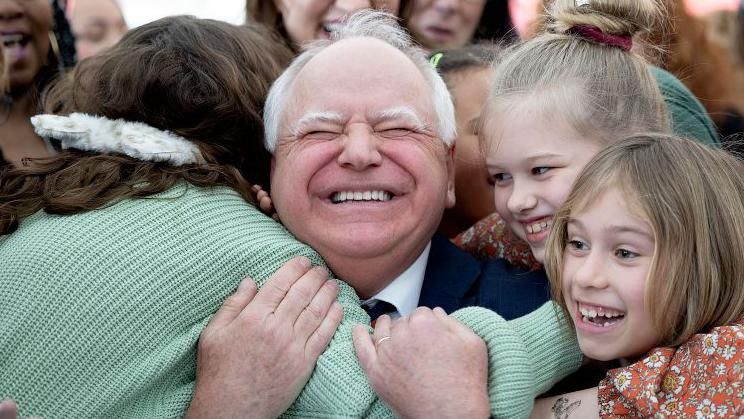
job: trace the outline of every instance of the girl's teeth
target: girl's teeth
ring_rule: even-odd
[[[542,221],[544,222],[540,222],[526,225],[526,229],[528,233],[533,234],[538,233],[544,231],[548,229],[552,226],[552,221]]]

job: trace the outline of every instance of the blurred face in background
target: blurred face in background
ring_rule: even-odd
[[[440,50],[457,48],[467,45],[471,40],[481,18],[485,5],[486,0],[415,0],[408,24],[409,29],[420,43],[425,47],[434,50]]]
[[[8,69],[8,75],[11,91],[25,91],[32,84],[34,79],[46,61],[50,46],[49,33],[52,28],[52,10],[48,0],[0,0],[0,34],[4,48],[5,54],[4,58]]]
[[[68,12],[71,26],[76,39],[76,49],[80,60],[94,55],[114,45],[121,39],[128,29],[121,11],[115,0],[76,0],[68,4],[73,5]]]
[[[488,175],[479,145],[478,134],[481,112],[487,98],[492,81],[492,70],[488,67],[474,67],[449,73],[444,76],[453,99],[456,115],[458,136],[456,141],[455,158],[456,171],[455,182],[456,203],[454,207],[445,211],[444,222],[454,223],[454,230],[444,232],[449,235],[459,233],[495,211],[493,187],[489,184]]]
[[[381,8],[397,15],[399,11],[400,0],[274,0],[275,5],[281,14],[285,30],[294,43],[300,44],[318,39],[328,39],[330,35],[341,23],[346,16],[364,8]]]

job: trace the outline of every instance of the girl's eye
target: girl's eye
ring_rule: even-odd
[[[617,249],[615,252],[615,256],[616,256],[622,259],[631,259],[635,258],[639,256],[640,255],[636,253],[625,249],[620,248],[622,249]]]
[[[575,250],[583,251],[588,250],[588,245],[580,240],[575,239],[573,240],[568,241],[568,247],[569,247]]]
[[[531,170],[531,171],[533,175],[542,175],[546,173],[551,169],[553,168],[549,167],[536,167]]]
[[[497,173],[490,176],[489,177],[489,183],[493,185],[500,185],[505,183],[511,180],[512,176],[510,174],[506,173]]]

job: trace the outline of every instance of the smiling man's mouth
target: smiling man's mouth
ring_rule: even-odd
[[[371,201],[386,202],[391,200],[394,196],[391,192],[381,191],[352,191],[336,192],[331,195],[331,202],[337,204],[347,202],[358,202],[362,201],[364,202]]]

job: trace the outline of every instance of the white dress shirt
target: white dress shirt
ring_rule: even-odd
[[[411,314],[417,308],[420,296],[431,246],[431,242],[429,242],[421,254],[414,263],[386,287],[369,299],[362,301],[362,305],[378,300],[384,301],[393,305],[397,311],[388,314],[393,318],[397,318]]]

